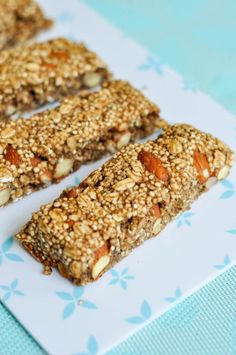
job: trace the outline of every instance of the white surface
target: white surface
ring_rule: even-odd
[[[93,334],[99,347],[98,353],[103,353],[145,324],[159,315],[214,277],[231,264],[236,263],[236,235],[226,232],[236,228],[235,208],[236,204],[236,192],[229,198],[219,198],[227,188],[219,183],[215,188],[200,199],[192,208],[193,216],[188,219],[192,223],[191,227],[185,224],[178,228],[177,221],[168,226],[160,236],[147,242],[116,266],[115,270],[119,273],[128,266],[128,274],[136,278],[127,281],[127,290],[122,289],[120,283],[108,285],[114,277],[109,271],[98,282],[85,287],[81,300],[88,300],[96,305],[97,309],[89,309],[77,304],[75,312],[63,321],[62,317],[63,309],[70,301],[60,299],[55,292],[73,293],[74,286],[54,272],[52,276],[46,277],[41,274],[41,266],[30,257],[17,243],[3,251],[2,262],[0,266],[0,285],[9,286],[14,279],[18,280],[16,289],[22,292],[24,296],[11,293],[11,297],[6,301],[6,305],[27,329],[49,353],[59,355],[78,353],[86,350],[89,337]],[[149,53],[109,24],[98,15],[76,0],[40,0],[49,15],[58,20],[53,29],[40,37],[44,39],[59,36],[68,36],[85,42],[101,56],[110,66],[117,78],[129,79],[137,88],[143,89],[146,95],[162,108],[162,116],[171,122],[183,122],[190,123],[221,138],[236,150],[236,119],[203,93],[183,90],[183,79],[168,67],[162,66],[163,75],[159,75],[154,69],[138,70],[140,66],[146,63]],[[100,161],[83,168],[57,185],[36,193],[6,208],[0,210],[0,246],[10,236],[17,232],[40,206],[56,198],[64,187],[73,184],[76,176],[81,180],[103,163]],[[146,311],[136,324],[128,322],[127,318],[140,315],[140,307],[146,299]],[[8,253],[20,256],[25,262],[11,260]],[[236,169],[234,168],[228,180],[235,183]],[[4,297],[8,291],[3,286],[0,290],[0,297]],[[165,300],[169,297],[176,298],[171,300]],[[179,287],[181,292],[175,293]]]

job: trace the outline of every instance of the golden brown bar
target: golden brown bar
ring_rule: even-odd
[[[0,50],[10,47],[23,42],[33,37],[41,31],[48,28],[52,25],[52,21],[45,18],[43,12],[36,2],[32,0],[0,0]]]
[[[63,38],[56,39],[41,43],[28,44],[0,52],[0,119],[18,112],[20,112],[36,108],[43,104],[57,100],[63,97],[77,93],[82,88],[92,88],[98,86],[104,79],[108,79],[110,75],[106,66],[96,54],[89,50],[82,43],[75,43]]]
[[[162,229],[180,213],[189,209],[191,205],[201,194],[209,189],[219,180],[223,179],[228,175],[233,162],[233,152],[221,141],[188,125],[174,125],[166,129],[161,137],[154,141],[150,141],[144,144],[132,144],[123,148],[109,161],[83,181],[80,186],[64,191],[60,197],[53,202],[41,207],[40,212],[34,213],[31,220],[16,237],[36,259],[46,266],[48,272],[52,266],[56,266],[63,276],[72,280],[79,286],[95,280],[146,240],[160,233]]]
[[[80,167],[81,164],[92,161],[109,152],[113,153],[116,150],[140,137],[147,135],[166,125],[166,122],[159,117],[159,108],[144,97],[141,93],[126,82],[120,81],[116,81],[105,84],[100,92],[90,93],[82,97],[74,97],[65,99],[59,107],[35,115],[28,120],[21,118],[15,121],[0,121],[0,206],[20,198],[38,189],[58,181]]]

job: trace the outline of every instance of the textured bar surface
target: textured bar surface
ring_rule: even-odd
[[[41,31],[50,27],[52,23],[52,21],[45,18],[43,13],[41,9],[35,1],[31,0],[0,0],[0,50],[9,47],[13,46],[17,44],[25,41],[30,38],[31,38]]]
[[[33,214],[32,219],[17,236],[28,251],[48,268],[55,265],[62,275],[73,280],[76,284],[83,285],[96,279],[147,239],[156,235],[172,220],[180,213],[190,208],[191,203],[218,181],[225,178],[228,174],[233,163],[233,152],[221,141],[188,125],[175,125],[166,129],[161,137],[156,140],[141,144],[132,144],[122,149],[110,160],[84,180],[80,186],[64,191],[60,197],[52,203],[43,206],[39,212]]]
[[[109,74],[106,66],[97,55],[89,50],[81,43],[75,43],[63,38],[56,39],[41,43],[27,44],[11,49],[0,52],[0,119],[15,113],[35,108],[43,104],[57,100],[64,96],[71,95],[77,93],[80,88],[92,88],[98,86],[103,79],[109,78]]]
[[[81,164],[95,160],[107,153],[114,152],[135,139],[146,136],[167,125],[159,116],[159,108],[148,100],[128,83],[123,81],[115,81],[104,83],[104,88],[98,92],[89,93],[81,97],[72,97],[64,100],[59,107],[37,114],[27,120],[21,118],[15,121],[11,120],[0,122],[0,206],[19,198],[51,183],[56,182],[78,168]]]

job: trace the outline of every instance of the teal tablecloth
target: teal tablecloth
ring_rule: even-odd
[[[107,355],[236,355],[236,266],[232,268],[204,287],[158,319],[121,344]],[[43,355],[44,353],[34,341],[23,329],[11,315],[0,304],[0,355]],[[86,355],[96,355],[91,352]]]
[[[206,92],[236,114],[236,0],[230,0],[136,0],[84,0],[85,3],[104,15],[128,35],[134,38],[151,51],[182,74],[190,85],[194,85]],[[232,268],[174,308],[113,350],[108,355],[134,354],[151,355],[236,355],[236,266]],[[43,354],[42,350],[0,303],[0,355],[30,355]]]

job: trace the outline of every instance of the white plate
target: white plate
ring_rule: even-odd
[[[0,211],[1,262],[0,269],[0,295],[2,300],[10,310],[45,349],[52,354],[60,355],[84,352],[91,354],[103,353],[145,324],[158,316],[231,265],[236,262],[236,219],[235,215],[236,197],[236,169],[234,168],[228,180],[218,185],[193,205],[191,212],[187,212],[169,226],[158,238],[148,241],[115,267],[113,271],[106,273],[99,281],[84,288],[77,288],[54,272],[52,276],[46,277],[41,274],[41,266],[9,237],[18,231],[31,216],[32,211],[36,211],[41,205],[55,199],[63,188],[74,183],[76,178],[81,180],[103,163],[100,161],[82,169],[59,184],[32,195]],[[183,81],[181,77],[120,32],[95,13],[77,0],[40,0],[49,15],[57,19],[55,27],[49,32],[40,37],[44,39],[61,35],[84,41],[107,61],[118,78],[128,79],[161,107],[163,116],[171,122],[185,122],[190,123],[221,138],[236,150],[236,122],[235,118],[201,92],[194,90]]]

